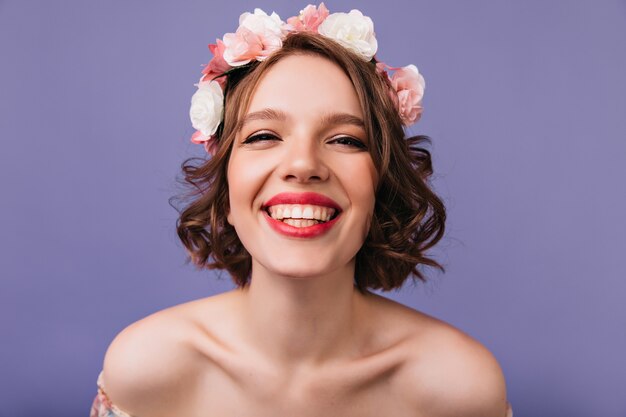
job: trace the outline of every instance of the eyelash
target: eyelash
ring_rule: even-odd
[[[345,145],[356,147],[360,149],[366,149],[366,145],[361,141],[357,139],[347,136],[341,136],[334,139],[333,140],[334,142],[343,141]],[[349,142],[349,144],[347,144],[344,142]]]
[[[278,138],[274,135],[269,133],[259,133],[261,134],[256,134],[249,137],[243,141],[243,144],[248,144],[256,142],[261,141],[261,138],[272,138],[276,139]]]
[[[367,149],[366,145],[361,141],[357,139],[347,136],[340,136],[335,138],[330,142],[335,142],[339,143],[340,140],[342,145],[354,147],[361,149]],[[278,139],[278,136],[268,133],[259,133],[261,134],[256,134],[249,137],[243,141],[243,144],[249,144],[261,141],[268,140],[262,138],[269,138],[269,140]]]

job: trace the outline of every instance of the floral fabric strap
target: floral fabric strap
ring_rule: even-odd
[[[101,371],[97,380],[98,391],[91,408],[90,417],[132,417],[131,415],[121,410],[111,402],[104,389],[103,371]]]

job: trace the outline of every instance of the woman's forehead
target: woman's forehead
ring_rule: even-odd
[[[329,113],[343,113],[362,118],[362,112],[357,94],[351,81],[341,68],[333,62],[321,56],[307,54],[305,55],[292,55],[281,60],[268,69],[259,82],[251,98],[247,113],[251,113],[271,109],[293,116],[313,116],[320,117]]]

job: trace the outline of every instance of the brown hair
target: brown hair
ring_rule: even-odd
[[[324,57],[337,64],[351,80],[360,101],[365,123],[365,131],[372,145],[369,150],[379,174],[379,180],[375,197],[375,206],[369,234],[356,256],[355,283],[363,294],[368,288],[387,290],[401,287],[410,274],[425,282],[425,277],[418,267],[423,264],[444,270],[440,264],[424,254],[443,237],[446,214],[444,204],[431,190],[426,181],[433,172],[430,153],[420,145],[431,142],[427,136],[417,136],[406,138],[398,112],[389,93],[389,81],[375,70],[375,60],[367,62],[330,39],[314,34],[300,32],[288,35],[281,48],[263,61],[230,71],[226,76],[224,120],[217,132],[218,141],[215,153],[209,160],[190,158],[182,163],[184,182],[193,188],[184,197],[191,201],[181,212],[177,224],[177,232],[193,263],[200,268],[226,269],[238,287],[249,285],[251,270],[251,257],[240,241],[234,229],[226,220],[229,209],[227,170],[232,144],[239,129],[241,119],[262,76],[281,59],[296,54],[313,54]]]

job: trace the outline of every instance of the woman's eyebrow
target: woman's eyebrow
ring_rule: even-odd
[[[320,121],[321,125],[353,125],[361,128],[365,127],[364,121],[359,117],[348,113],[331,113],[324,115]]]
[[[241,130],[247,123],[258,120],[272,120],[285,121],[290,117],[283,111],[270,108],[265,109],[249,113],[240,120],[237,130]],[[320,120],[320,125],[329,125],[333,126],[338,125],[353,125],[361,128],[365,127],[364,121],[359,117],[348,113],[327,113]]]
[[[242,118],[239,122],[237,129],[238,131],[242,129],[246,124],[252,121],[261,120],[274,120],[283,121],[288,118],[285,112],[275,109],[267,108],[262,110],[249,113]]]

